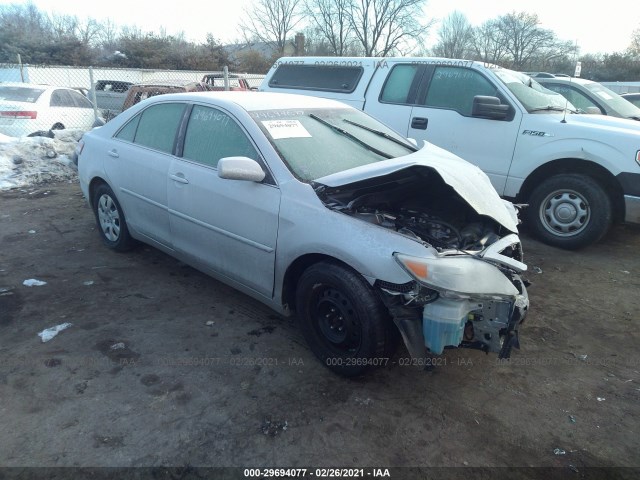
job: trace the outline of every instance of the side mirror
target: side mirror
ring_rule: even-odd
[[[479,95],[474,97],[472,108],[472,116],[498,120],[506,119],[509,112],[509,105],[501,104],[500,99],[492,96],[481,96]]]
[[[266,174],[260,165],[254,160],[247,157],[226,157],[219,160],[217,167],[219,177],[224,179],[260,182],[265,178]]]

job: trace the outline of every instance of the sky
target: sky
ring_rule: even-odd
[[[554,31],[559,39],[578,43],[581,54],[622,52],[629,46],[634,29],[640,29],[640,2],[636,0],[613,0],[606,3],[584,0],[426,0],[425,17],[440,20],[455,10],[465,14],[473,26],[478,25],[487,20],[513,11],[537,14],[543,27]],[[242,38],[237,26],[244,15],[244,9],[250,7],[254,0],[211,1],[193,0],[189,3],[142,0],[75,1],[45,0],[31,0],[40,10],[78,16],[81,20],[90,17],[100,20],[110,19],[118,25],[138,26],[144,31],[159,32],[161,27],[170,35],[183,31],[187,39],[198,42],[203,41],[208,32],[223,43],[229,43]],[[0,5],[26,3],[30,0],[0,0]]]

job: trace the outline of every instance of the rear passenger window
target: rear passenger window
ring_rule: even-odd
[[[269,86],[275,88],[293,88],[307,90],[329,91],[345,93],[350,93],[354,91],[363,73],[363,68],[358,66],[345,66],[303,65],[282,64],[277,69],[269,81]]]
[[[471,69],[456,67],[440,66],[436,67],[431,79],[425,100],[422,104],[429,107],[437,107],[451,109],[463,115],[470,116],[472,112],[473,98],[478,95],[489,96],[497,96],[497,89],[486,78],[479,73]]]
[[[64,90],[54,90],[51,95],[50,106],[55,107],[75,107],[75,104],[71,96],[68,91]]]
[[[420,68],[416,65],[395,65],[386,80],[381,94],[380,101],[390,103],[407,104],[411,88],[414,83],[415,77]]]
[[[185,106],[184,104],[176,103],[164,103],[149,107],[142,112],[129,122],[116,134],[116,138],[128,141],[132,141],[136,144],[144,146],[167,153],[172,153],[174,143],[177,131],[181,121]]]
[[[211,167],[216,167],[221,158],[233,156],[243,156],[258,160],[258,154],[246,134],[230,116],[217,109],[197,105],[193,107],[187,128],[184,142],[183,157]]]

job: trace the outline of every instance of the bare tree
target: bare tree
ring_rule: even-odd
[[[87,18],[87,19],[80,21],[77,23],[75,35],[84,45],[95,45],[99,40],[102,27],[95,19],[91,18]]]
[[[467,58],[470,54],[473,44],[473,28],[464,14],[458,11],[454,11],[443,20],[438,32],[438,41],[433,50],[435,55],[447,58]]]
[[[100,46],[106,50],[113,52],[116,48],[117,42],[120,35],[121,28],[109,19],[98,25],[98,29],[97,40]]]
[[[640,28],[635,30],[634,29],[629,47],[628,46],[628,51],[631,55],[640,57]]]
[[[305,12],[314,28],[315,33],[320,37],[328,44],[331,55],[340,56],[346,55],[349,47],[353,41],[352,28],[349,19],[349,13],[354,0],[305,0]]]
[[[474,28],[472,41],[476,59],[487,63],[496,64],[500,63],[507,53],[502,32],[499,28],[497,19],[492,19],[485,22],[478,27]]]
[[[257,39],[259,41],[271,44],[277,49],[280,54],[283,53],[288,36],[299,23],[301,21],[300,10],[302,6],[302,0],[257,0],[251,6],[245,8],[246,20],[240,22],[240,28],[247,42]]]
[[[514,12],[498,18],[497,26],[501,32],[504,43],[504,47],[511,57],[512,67],[517,69],[521,69],[544,49],[549,47],[557,41],[555,35],[551,30],[544,29],[539,26],[540,22],[537,15],[524,12],[516,13]]]
[[[367,56],[384,56],[394,52],[409,53],[421,44],[433,22],[426,24],[421,24],[417,18],[423,17],[422,9],[425,4],[426,0],[353,0],[349,12],[349,21],[363,54]]]
[[[56,40],[61,40],[70,38],[75,36],[75,33],[78,26],[78,18],[70,15],[65,15],[53,14],[49,21],[53,35]]]

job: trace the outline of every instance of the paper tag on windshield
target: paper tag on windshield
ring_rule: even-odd
[[[273,139],[297,138],[312,137],[299,120],[268,120],[262,122]]]

